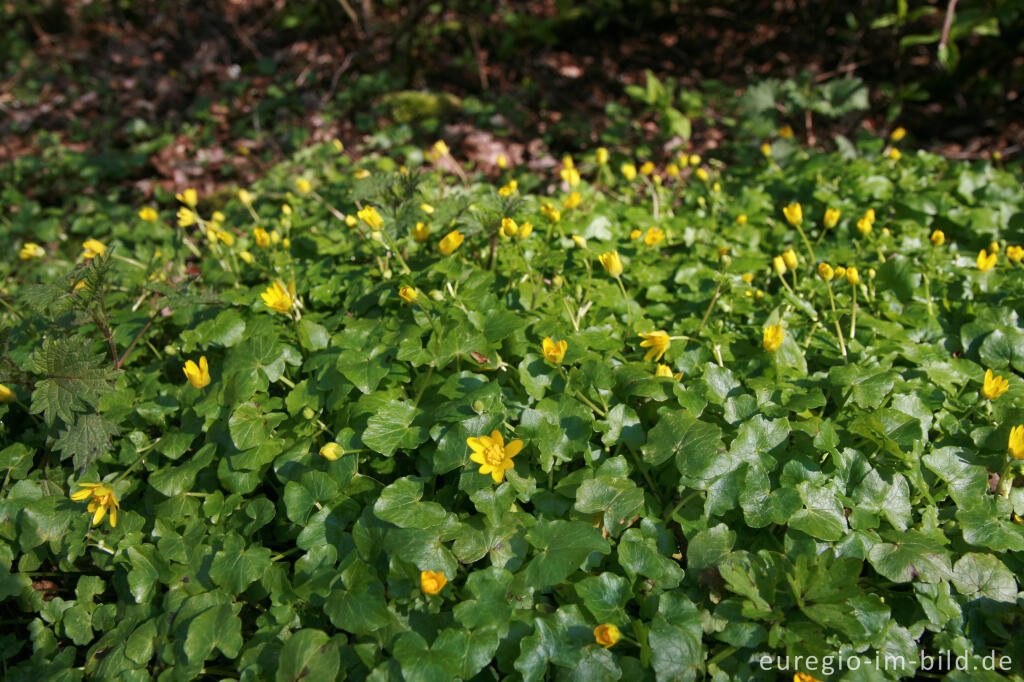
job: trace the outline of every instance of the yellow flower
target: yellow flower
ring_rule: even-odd
[[[637,170],[635,165],[631,163],[623,163],[620,167],[620,171],[627,181],[633,181],[637,174]]]
[[[900,126],[893,130],[890,135],[890,140],[894,142],[898,142],[902,140],[905,136],[907,132],[904,127]]]
[[[307,194],[312,191],[312,186],[309,180],[302,178],[297,178],[295,182],[296,187],[298,191],[302,194]]]
[[[688,162],[690,166],[698,166],[701,162],[701,156],[696,154],[691,154],[688,158]]]
[[[421,203],[420,208],[421,211],[428,215],[432,215],[435,211],[435,208],[431,205],[427,203]]]
[[[498,168],[503,170],[508,167],[508,160],[505,154],[499,154],[496,159],[496,164]]]
[[[183,206],[178,209],[176,216],[178,225],[181,227],[188,227],[195,224],[197,220],[197,214],[192,210]]]
[[[149,222],[156,222],[159,216],[156,210],[151,207],[142,207],[138,213],[139,218],[144,221]]]
[[[793,269],[797,268],[798,262],[798,258],[795,252],[792,248],[790,248],[783,252],[782,256],[783,260],[788,268]]]
[[[792,139],[794,136],[794,132],[791,126],[787,124],[778,129],[778,135],[785,139]]]
[[[742,280],[749,285],[750,284],[751,284],[754,278],[754,274],[752,273],[744,273],[741,277]]]
[[[838,223],[841,213],[839,209],[830,208],[825,211],[824,218],[824,224],[826,228],[831,229]]]
[[[533,224],[529,222],[525,222],[520,225],[517,235],[518,239],[522,240],[528,237],[532,233],[533,229]]]
[[[253,231],[254,239],[257,245],[263,248],[266,248],[270,246],[270,235],[266,230],[256,227]]]
[[[979,253],[977,259],[977,266],[980,271],[984,272],[993,268],[996,264],[998,257],[996,253],[989,254],[984,248]]]
[[[577,169],[571,166],[562,168],[560,172],[560,175],[563,181],[567,183],[571,187],[577,187],[580,183],[580,175]]]
[[[670,366],[662,364],[658,364],[656,369],[655,376],[658,377],[673,378],[677,381],[681,381],[683,374],[682,372],[677,373],[673,373]]]
[[[748,216],[745,214],[740,214],[736,219],[736,224],[742,226],[747,224],[748,220]]]
[[[781,256],[775,256],[772,262],[773,268],[776,273],[781,276],[787,271],[787,267],[784,260]]]
[[[217,229],[215,232],[216,237],[223,243],[230,247],[235,243],[235,236],[231,233],[227,231]]]
[[[822,681],[806,673],[799,672],[794,675],[793,682],[820,682]]]
[[[431,149],[434,160],[437,160],[448,155],[450,151],[446,143],[442,140],[437,140],[434,144]]]
[[[873,227],[873,222],[866,216],[857,221],[856,225],[858,230],[861,234],[865,236],[871,232]]]
[[[281,207],[281,213],[285,216],[292,216],[292,207],[288,204],[283,204]]]
[[[410,304],[415,303],[418,297],[418,292],[415,288],[408,286],[402,286],[399,290],[399,296],[405,301]]]
[[[479,474],[490,474],[495,483],[500,483],[504,479],[505,471],[514,468],[512,460],[521,450],[523,446],[523,441],[517,439],[505,444],[501,433],[496,430],[489,436],[471,437],[467,439],[467,443],[473,452],[470,456],[470,460],[481,465]]]
[[[765,157],[770,158],[772,154],[772,150],[771,146],[769,142],[765,142],[761,145],[760,150]]]
[[[1006,253],[1007,259],[1011,262],[1016,263],[1020,263],[1024,257],[1024,247],[1020,246],[1007,246]]]
[[[831,281],[834,275],[834,269],[827,263],[823,262],[818,265],[818,273],[820,277],[826,281]]]
[[[1000,248],[1000,243],[993,241],[989,243],[988,251],[995,254],[999,252]]]
[[[597,626],[594,630],[594,637],[596,642],[603,647],[609,648],[617,643],[621,639],[621,634],[618,628],[614,624],[606,623]]]
[[[889,149],[887,155],[891,160],[895,161],[899,161],[901,158],[901,152],[896,148],[894,147]]]
[[[196,208],[198,201],[198,197],[195,189],[190,188],[181,193],[177,193],[175,196],[177,200],[191,208]]]
[[[93,258],[104,253],[106,249],[105,245],[101,242],[95,239],[89,239],[83,243],[83,255],[87,258]]]
[[[430,231],[428,226],[422,222],[417,222],[411,232],[413,237],[416,242],[421,243],[425,242],[429,237]]]
[[[254,263],[254,258],[252,254],[247,250],[239,251],[239,256],[242,260],[248,264]]]
[[[252,193],[245,189],[239,189],[237,193],[237,197],[240,202],[245,206],[249,206],[253,203],[254,197]]]
[[[207,386],[211,381],[208,364],[207,360],[205,356],[201,356],[198,365],[192,360],[186,361],[183,370],[188,381],[194,388],[201,389]]]
[[[583,249],[587,248],[587,241],[584,237],[577,235],[571,235],[571,238],[576,247]]]
[[[860,282],[859,273],[856,267],[851,266],[847,268],[845,273],[847,282],[852,286],[857,286]]]
[[[785,332],[780,325],[771,325],[764,328],[763,333],[763,346],[766,351],[773,352],[778,349],[781,345],[785,336]]]
[[[721,185],[719,182],[715,182],[712,186],[712,191],[716,193],[721,192]]]
[[[643,361],[648,361],[653,360],[658,363],[669,347],[671,340],[669,335],[665,331],[659,330],[639,334],[644,340],[639,346],[648,348]]]
[[[549,337],[542,340],[542,350],[545,358],[553,364],[561,364],[567,349],[567,343],[564,339],[556,343]]]
[[[516,235],[518,231],[518,226],[513,218],[503,218],[500,225],[501,232],[507,236],[512,237]]]
[[[571,155],[565,155],[562,160],[562,164],[564,169],[571,169],[575,167],[574,162]]]
[[[560,222],[561,212],[550,203],[544,203],[541,208],[543,214],[550,222],[555,223]]]
[[[640,165],[639,172],[644,175],[650,175],[655,171],[655,166],[652,161],[648,161]]]
[[[38,244],[27,242],[22,247],[19,252],[19,258],[23,260],[28,260],[34,258],[40,258],[45,256],[46,254],[45,250]]]
[[[439,243],[439,249],[443,255],[449,255],[461,246],[464,240],[464,236],[458,230],[453,230],[444,236]]]
[[[15,399],[14,392],[9,388],[6,385],[0,384],[0,402],[11,402]]]
[[[708,172],[703,168],[697,168],[695,172],[696,177],[703,182],[708,182],[709,178]]]
[[[945,242],[945,235],[943,231],[936,229],[931,233],[930,237],[930,241],[933,245],[938,246],[942,246]]]
[[[498,192],[499,196],[507,197],[512,195],[517,192],[518,184],[516,180],[510,180],[508,184],[499,188]]]
[[[93,513],[92,525],[98,525],[109,512],[110,516],[110,524],[112,528],[116,528],[117,518],[117,511],[119,507],[119,503],[112,489],[102,484],[96,483],[77,483],[81,489],[70,496],[73,501],[81,501],[92,498],[86,510]]]
[[[366,206],[357,212],[357,216],[361,220],[372,230],[379,230],[383,225],[383,219],[374,207],[370,206]]]
[[[834,274],[837,279],[843,279],[846,275],[846,268],[843,266],[836,266],[834,270]]]
[[[370,177],[371,171],[367,169],[363,168],[364,169],[359,169],[355,171],[353,175],[355,179],[360,180]]]
[[[263,301],[267,307],[277,312],[283,313],[287,313],[291,310],[294,300],[291,293],[284,286],[281,282],[276,282],[260,295]]]
[[[563,205],[567,210],[571,210],[577,208],[580,204],[582,200],[581,194],[577,191],[574,191],[569,194],[569,196],[564,200]]]
[[[993,401],[1003,394],[1008,390],[1009,382],[1000,375],[995,375],[991,369],[987,369],[985,374],[981,393],[986,398]]]
[[[350,228],[354,227],[358,224],[358,220],[355,216],[351,215],[346,215],[344,219],[345,224]]]
[[[655,246],[665,239],[665,232],[656,226],[651,226],[644,235],[644,243],[649,246]]]
[[[790,224],[794,226],[801,226],[803,217],[802,214],[802,208],[799,202],[794,202],[784,207],[783,212],[785,217]]]
[[[640,238],[644,234],[641,230],[637,229],[633,229],[629,236],[631,240],[635,240]]]
[[[327,443],[319,449],[319,455],[330,461],[335,461],[345,454],[344,448],[336,442],[331,441]]]
[[[1017,425],[1012,428],[1009,436],[1008,445],[1008,453],[1016,460],[1024,460],[1024,425]]]
[[[425,571],[421,571],[420,578],[421,589],[424,593],[432,595],[439,593],[447,583],[447,579],[443,572]]]
[[[619,278],[623,272],[623,267],[619,255],[616,250],[609,252],[605,252],[599,256],[599,260],[604,269],[614,278]]]
[[[674,178],[678,177],[680,173],[680,169],[676,163],[669,163],[665,169],[666,174],[670,177]]]
[[[604,165],[608,163],[609,157],[609,153],[607,149],[603,147],[599,147],[596,151],[596,160],[599,165]]]

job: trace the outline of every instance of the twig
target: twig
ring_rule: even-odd
[[[946,48],[951,27],[953,17],[958,0],[949,0],[947,7],[940,40],[938,45],[938,49],[940,52]]]

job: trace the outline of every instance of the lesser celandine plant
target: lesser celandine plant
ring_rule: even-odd
[[[678,148],[670,159],[613,146],[582,150],[548,170],[501,162],[474,179],[454,140],[420,140],[395,158],[332,143],[305,149],[253,186],[209,195],[181,186],[177,200],[114,207],[93,196],[94,210],[61,222],[74,231],[51,240],[11,229],[0,338],[0,594],[4,675],[12,679],[560,679],[776,679],[757,662],[791,652],[843,652],[866,669],[877,656],[901,656],[907,668],[869,673],[885,679],[921,675],[921,645],[969,657],[1021,650],[1019,580],[1024,540],[1022,333],[1015,318],[1024,287],[1013,217],[1024,203],[1020,174],[984,162],[960,163],[902,147],[899,161],[884,155],[886,140],[864,138],[831,155],[807,149],[781,133],[770,140],[745,141],[704,154]]]

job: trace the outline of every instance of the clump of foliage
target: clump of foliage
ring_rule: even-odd
[[[514,166],[490,183],[471,179],[443,143],[352,162],[337,143],[308,148],[229,201],[182,192],[177,204],[83,213],[68,232],[24,219],[13,234],[21,258],[5,261],[0,407],[0,618],[0,656],[7,679],[479,679],[778,679],[763,656],[805,656],[800,672],[823,677],[821,658],[836,655],[863,665],[842,679],[910,679],[928,657],[947,651],[976,663],[992,651],[1024,661],[1018,576],[1024,568],[1024,487],[1013,484],[1024,456],[1024,332],[1020,325],[1024,193],[1018,172],[899,149],[898,133],[890,143],[867,137],[829,154],[808,151],[789,138],[738,151],[735,165],[688,155],[662,167],[600,148],[543,176]],[[903,666],[876,671],[878,656],[899,658]]]

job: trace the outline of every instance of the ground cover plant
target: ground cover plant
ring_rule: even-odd
[[[1024,565],[1024,487],[1013,483],[1024,459],[1023,194],[1020,172],[992,162],[963,163],[912,150],[899,128],[888,138],[839,139],[834,153],[803,149],[784,128],[770,141],[737,147],[729,160],[683,155],[658,165],[599,147],[538,172],[498,159],[498,177],[473,176],[441,141],[425,150],[406,145],[352,159],[339,142],[307,147],[252,186],[205,197],[192,190],[144,205],[79,209],[67,223],[18,218],[17,256],[4,261],[0,534],[0,656],[9,679],[588,679],[891,679],[945,675],[944,651],[970,665],[950,679],[1018,679],[1024,649],[1018,581]]]

